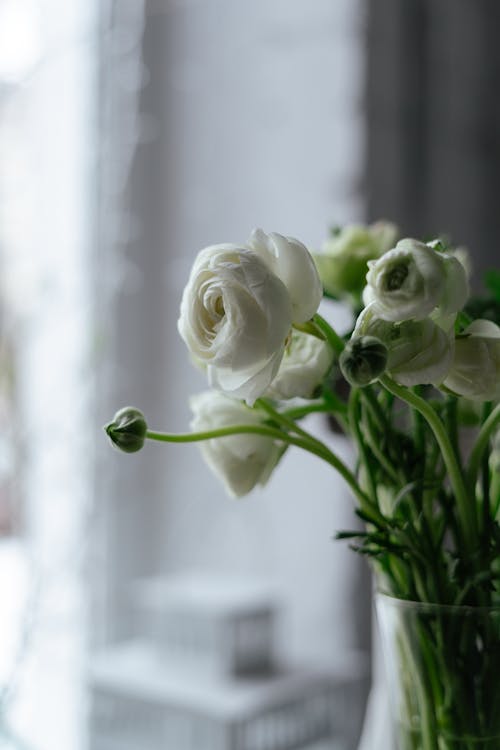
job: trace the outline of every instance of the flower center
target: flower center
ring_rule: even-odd
[[[387,275],[385,279],[385,285],[386,291],[395,291],[400,289],[408,275],[408,269],[407,265],[402,264],[393,268]]]
[[[225,313],[224,305],[222,296],[219,296],[216,301],[214,308],[215,312],[220,318],[224,317]]]

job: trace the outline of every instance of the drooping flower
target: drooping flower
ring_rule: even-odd
[[[211,470],[223,483],[228,493],[235,498],[248,494],[256,485],[265,485],[283,452],[283,447],[271,438],[255,434],[238,434],[225,437],[207,440],[200,444],[203,457]],[[216,391],[205,391],[190,398],[190,405],[193,415],[190,427],[195,432],[212,430],[242,424],[262,424],[266,418],[266,414],[255,408],[251,409],[241,402]]]
[[[314,315],[321,299],[321,285],[310,254],[300,242],[274,234],[268,235],[256,229],[246,247],[229,244],[211,246],[201,251],[196,259],[182,297],[178,329],[192,355],[206,366],[209,381],[212,386],[235,397],[245,399],[250,406],[268,387],[278,371],[292,324],[304,322]]]
[[[469,325],[461,335],[457,337],[455,344],[455,352],[451,368],[444,382],[445,386],[456,394],[472,400],[487,401],[495,401],[500,399],[500,327],[491,321],[479,319]]]
[[[326,342],[316,337],[293,329],[277,374],[264,395],[271,398],[280,400],[297,397],[310,398],[317,387],[325,377],[332,364],[333,358],[333,353],[330,347]]]
[[[467,299],[468,287],[465,269],[453,255],[439,252],[432,247],[413,239],[403,239],[392,249],[376,260],[368,262],[369,270],[366,277],[367,285],[363,293],[364,304],[376,303],[379,317],[389,321],[399,322],[412,319],[421,321],[432,313],[444,316],[455,313],[462,308]]]

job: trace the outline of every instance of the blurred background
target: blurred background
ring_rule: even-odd
[[[372,676],[378,685],[377,659],[372,656],[371,580],[365,563],[332,536],[355,523],[351,498],[338,478],[312,457],[290,452],[266,487],[239,501],[229,500],[203,463],[197,446],[151,446],[137,455],[118,454],[107,445],[101,426],[129,402],[143,409],[152,428],[185,431],[190,419],[188,396],[206,388],[205,379],[192,367],[176,328],[180,296],[196,251],[212,242],[244,242],[255,226],[300,238],[310,248],[319,248],[331,225],[388,218],[399,224],[403,235],[432,236],[441,231],[470,249],[477,285],[484,270],[498,263],[500,177],[499,6],[494,0],[253,0],[0,0],[0,747],[28,750],[220,750],[357,749]],[[349,462],[351,448],[318,416],[309,424]],[[351,323],[340,305],[323,311],[341,330]],[[363,736],[363,750],[380,750],[371,723]]]

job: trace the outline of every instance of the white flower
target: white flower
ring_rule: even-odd
[[[324,242],[321,253],[314,254],[314,259],[326,292],[336,297],[353,297],[358,300],[365,284],[368,260],[377,258],[392,247],[397,237],[398,230],[394,224],[382,220],[369,226],[355,225],[347,225]]]
[[[265,484],[283,452],[283,448],[271,438],[254,434],[240,434],[208,440],[200,443],[202,454],[207,464],[213,472],[223,483],[228,493],[234,497],[240,497],[248,493],[258,484]],[[206,391],[190,398],[190,406],[194,416],[190,424],[191,429],[196,432],[216,429],[241,424],[261,424],[267,416],[255,409],[250,409],[242,402],[230,398],[216,391]]]
[[[413,386],[419,384],[441,384],[449,371],[453,356],[453,332],[445,330],[429,317],[423,320],[412,320],[395,323],[380,318],[377,304],[373,303],[362,311],[357,320],[353,336],[369,335],[380,339],[388,348],[387,370],[391,377],[399,383],[406,386]]]
[[[292,324],[304,322],[315,314],[321,298],[321,286],[313,261],[306,248],[300,242],[273,234],[268,236],[260,230],[255,230],[247,247],[228,244],[211,246],[201,251],[196,259],[182,297],[178,329],[193,356],[207,367],[208,380],[212,386],[237,398],[244,398],[250,406],[267,388],[277,373]]]
[[[489,401],[495,401],[500,399],[500,328],[494,322],[479,319],[470,324],[461,336],[457,337],[455,344],[455,353],[451,369],[444,383],[448,389],[459,395],[472,400]]]
[[[311,319],[316,312],[323,296],[322,285],[312,257],[306,247],[298,240],[275,233],[266,234],[262,229],[255,229],[252,233],[248,244],[250,248],[258,254],[266,264],[285,285],[289,293],[292,307],[292,323],[303,323]]]
[[[283,283],[253,251],[233,245],[218,245],[209,247],[200,252],[193,266],[189,280],[182,297],[178,329],[190,352],[206,366],[210,384],[252,402],[266,389],[278,370],[291,324],[291,304],[289,295]]]
[[[332,364],[333,358],[333,353],[330,346],[326,342],[306,333],[294,330],[288,343],[277,375],[264,395],[274,399],[288,399],[296,397],[307,398],[312,397],[314,390],[323,380]]]
[[[368,262],[369,270],[366,278],[367,286],[363,294],[365,305],[373,302],[377,305],[380,317],[386,320],[396,322],[413,319],[422,320],[434,312],[442,316],[454,313],[461,309],[466,302],[468,291],[466,273],[461,263],[454,257],[448,254],[439,252],[428,245],[412,239],[403,239],[391,250],[378,259]]]
[[[467,300],[469,292],[468,279],[467,271],[465,266],[456,255],[447,253],[441,253],[440,256],[444,266],[445,276],[445,282],[437,312],[441,316],[448,316],[457,313],[463,307]]]

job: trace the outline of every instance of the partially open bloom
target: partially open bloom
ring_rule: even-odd
[[[211,246],[201,251],[196,259],[182,297],[178,329],[190,352],[206,367],[210,384],[221,391],[246,400],[249,406],[265,391],[277,373],[292,324],[304,322],[314,315],[321,299],[321,286],[313,261],[306,248],[297,241],[255,230],[247,247],[228,244]]]
[[[462,308],[466,301],[468,293],[468,287],[465,269],[454,256],[437,251],[432,247],[413,239],[403,239],[397,243],[396,247],[374,261],[368,261],[369,270],[366,277],[367,285],[362,296],[366,305],[373,302],[377,305],[379,316],[388,321],[399,322],[410,319],[421,320],[433,313],[445,316],[454,313]]]
[[[288,399],[296,397],[311,398],[315,390],[325,377],[332,364],[333,358],[333,352],[327,342],[297,330],[293,330],[288,343],[277,374],[264,395],[276,399]]]
[[[207,464],[213,472],[223,483],[228,493],[234,497],[240,497],[251,491],[257,484],[264,485],[278,461],[283,451],[282,447],[271,438],[255,434],[240,434],[208,440],[201,444],[201,451]],[[216,391],[206,391],[191,397],[190,404],[193,416],[190,426],[194,432],[211,430],[241,424],[250,425],[263,423],[267,416],[257,409],[250,409],[242,402],[228,397]]]
[[[444,384],[450,390],[459,395],[472,400],[487,401],[495,401],[500,399],[500,327],[491,321],[478,319],[469,325],[462,335],[458,336],[455,343],[455,352],[452,365]]]
[[[369,260],[377,258],[394,246],[397,236],[397,227],[389,222],[381,221],[369,226],[355,225],[347,225],[325,241],[322,247],[322,252],[313,256],[326,292],[334,297],[358,300],[364,287]]]
[[[411,320],[395,323],[385,320],[379,316],[377,305],[373,303],[362,311],[356,323],[354,335],[368,335],[378,337],[388,348],[387,372],[401,385],[412,386],[419,384],[441,384],[448,373],[452,362],[454,337],[453,332],[444,330],[431,318],[420,320]]]

